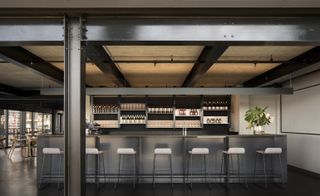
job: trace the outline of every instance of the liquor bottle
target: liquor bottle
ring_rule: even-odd
[[[208,110],[207,101],[204,101],[203,104],[203,110]]]

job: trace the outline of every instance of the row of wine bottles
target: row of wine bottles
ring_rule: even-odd
[[[207,111],[222,110],[228,110],[228,102],[226,101],[204,101],[203,104],[203,110]]]
[[[120,106],[122,110],[145,110],[146,104],[142,103],[122,103]]]
[[[150,107],[149,109],[148,107],[148,111],[149,113],[162,114],[172,114],[173,112],[173,108],[167,107]]]
[[[207,118],[206,121],[207,124],[223,124],[222,118],[219,118],[213,117],[211,118]]]
[[[121,118],[121,123],[124,124],[144,124],[146,120],[146,116],[144,115],[122,115]]]
[[[193,116],[198,116],[199,114],[199,113],[198,109],[190,109],[180,108],[182,109],[178,109],[178,115],[181,116],[188,116],[186,115]]]
[[[114,104],[96,104],[94,105],[93,106],[93,113],[103,113],[114,112],[118,112],[119,108],[119,106]]]

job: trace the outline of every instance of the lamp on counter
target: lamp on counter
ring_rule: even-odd
[[[98,134],[99,128],[100,128],[100,124],[99,124],[95,122],[87,122],[86,125],[86,134],[91,134],[89,135],[94,134]]]

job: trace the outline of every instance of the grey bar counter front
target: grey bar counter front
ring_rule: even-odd
[[[207,159],[207,172],[208,182],[216,183],[225,181],[226,174],[221,172],[222,152],[230,147],[240,147],[245,148],[246,152],[245,157],[245,163],[240,168],[247,173],[248,182],[263,182],[262,172],[262,164],[261,160],[257,162],[257,175],[254,179],[254,168],[256,153],[257,150],[263,150],[268,147],[278,147],[282,148],[281,160],[282,158],[283,176],[284,182],[287,182],[287,140],[286,135],[207,135],[193,136],[171,135],[102,135],[88,136],[86,142],[87,147],[95,147],[104,152],[104,161],[106,169],[106,175],[102,171],[98,177],[102,183],[105,176],[108,182],[114,182],[117,180],[118,162],[117,148],[134,148],[137,153],[137,171],[139,183],[151,183],[153,175],[153,153],[155,148],[172,148],[172,154],[173,178],[175,183],[181,183],[185,182],[187,175],[187,163],[188,151],[194,148],[208,148],[210,152]],[[42,158],[42,148],[47,147],[58,147],[63,151],[63,136],[43,135],[38,138],[38,165],[40,165]],[[279,182],[281,173],[281,168],[277,159],[267,159],[267,170],[272,171],[268,178],[274,178],[269,181]],[[201,157],[193,159],[194,182],[204,183],[203,172],[200,171],[203,164]],[[86,167],[87,173],[96,172],[96,159],[93,157],[87,157]],[[169,183],[171,179],[169,170],[168,172],[160,172],[160,177],[158,174],[156,183]],[[163,156],[157,157],[157,168],[169,169],[167,157]],[[133,169],[132,161],[123,161],[122,168]],[[237,172],[233,177],[231,169],[230,179],[230,183],[238,183]],[[131,178],[124,178],[120,182],[131,182]],[[87,183],[94,182],[94,179],[88,178]],[[45,164],[45,167],[48,171],[49,164]],[[127,177],[132,174],[122,174]],[[38,166],[38,180],[40,169]],[[58,178],[59,182],[64,179]],[[58,166],[52,166],[53,169]],[[57,164],[57,161],[52,162]]]

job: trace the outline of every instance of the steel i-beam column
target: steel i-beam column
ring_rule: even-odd
[[[64,96],[65,126],[65,192],[65,196],[85,196],[85,88],[85,48],[81,41],[82,39],[82,30],[81,19],[77,18],[65,18],[65,64],[64,79],[65,83]]]

